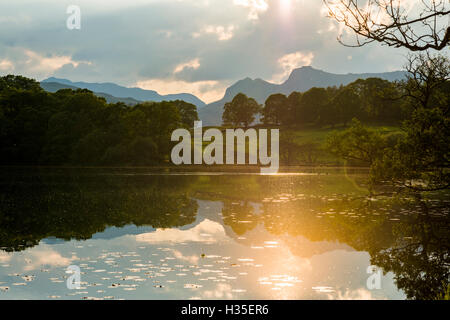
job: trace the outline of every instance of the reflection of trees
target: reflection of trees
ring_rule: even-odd
[[[242,235],[251,230],[258,224],[258,217],[254,213],[254,208],[250,205],[248,201],[238,202],[225,201],[222,212],[223,220],[224,224],[230,226],[234,232],[238,235]]]
[[[382,267],[385,272],[393,272],[397,286],[411,299],[434,299],[445,293],[449,284],[450,268],[449,250],[450,238],[449,229],[450,225],[446,207],[438,202],[427,203],[423,201],[386,199],[373,202],[365,199],[329,201],[325,198],[310,198],[299,200],[272,201],[263,204],[261,214],[253,215],[251,206],[244,202],[232,205],[230,201],[224,205],[224,223],[230,226],[238,235],[242,235],[260,223],[271,233],[277,235],[303,236],[312,241],[326,241],[344,243],[358,250],[370,252],[372,264]],[[243,220],[252,222],[244,224],[238,222]]]
[[[194,222],[198,204],[187,195],[187,188],[182,179],[175,181],[163,176],[146,177],[142,176],[70,175],[35,175],[29,176],[12,174],[8,176],[2,176],[3,180],[0,185],[0,246],[9,251],[20,250],[37,244],[42,238],[55,237],[67,240],[74,239],[89,239],[94,233],[101,232],[108,226],[120,227],[129,224],[134,224],[138,226],[146,225],[158,228],[178,227]]]
[[[381,266],[385,272],[394,272],[397,286],[404,291],[408,298],[423,299],[435,299],[445,294],[449,285],[450,268],[449,249],[450,240],[449,231],[449,215],[441,215],[439,211],[434,213],[439,207],[432,208],[422,200],[420,204],[421,210],[398,222],[393,229],[394,241],[389,247],[374,247],[369,249],[372,259],[372,263]]]

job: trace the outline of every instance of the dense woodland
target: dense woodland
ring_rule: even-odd
[[[169,152],[170,136],[173,130],[182,127],[190,127],[197,118],[196,106],[182,101],[176,101],[156,103],[148,102],[131,107],[121,103],[107,104],[104,98],[97,97],[90,91],[83,89],[76,90],[66,89],[53,93],[45,92],[36,81],[19,76],[10,75],[0,78],[0,142],[1,164],[16,165],[33,165],[37,164],[52,165],[117,165],[122,166],[133,165],[137,166],[158,164],[164,160]]]
[[[299,92],[293,92],[288,96],[281,94],[272,94],[265,102],[264,106],[259,106],[255,100],[242,94],[238,94],[233,100],[225,105],[223,119],[224,125],[247,126],[260,116],[261,121],[267,125],[276,125],[302,127],[306,125],[326,126],[347,125],[353,118],[357,118],[366,123],[381,124],[391,124],[398,125],[410,111],[410,106],[401,99],[401,90],[397,84],[378,78],[370,78],[365,80],[360,79],[346,86],[322,88],[313,88],[303,93]]]

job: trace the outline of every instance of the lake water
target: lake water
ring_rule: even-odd
[[[0,174],[0,299],[377,299],[434,298],[449,282],[449,194],[434,194],[421,201],[408,197],[370,198],[364,184],[367,177],[364,172],[337,170],[305,170],[274,176],[247,174],[168,172],[131,169],[2,169]],[[81,288],[70,290],[67,286],[67,266],[80,267]],[[382,272],[371,271],[370,266],[377,266]]]

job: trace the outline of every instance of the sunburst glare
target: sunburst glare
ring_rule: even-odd
[[[291,2],[293,1],[289,0],[280,0],[281,11],[284,13],[290,12],[289,11],[291,8]]]
[[[281,24],[286,28],[287,28],[291,25],[292,17],[293,5],[295,0],[278,0],[279,11],[281,20]]]

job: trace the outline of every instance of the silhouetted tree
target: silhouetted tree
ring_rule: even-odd
[[[289,118],[291,118],[291,110],[289,110],[289,106],[287,97],[282,94],[273,94],[266,99],[263,111],[263,122],[266,124],[275,124],[273,125],[287,124]]]
[[[450,41],[450,28],[448,24],[448,16],[450,12],[450,6],[447,0],[416,1],[416,3],[409,1],[375,0],[323,0],[328,9],[328,16],[336,21],[345,25],[356,35],[356,43],[352,45],[344,43],[341,36],[337,39],[346,46],[362,46],[369,43],[376,42],[395,47],[404,47],[412,51],[422,51],[430,49],[441,50],[445,48]]]
[[[36,81],[25,77],[9,75],[0,78],[0,140],[1,164],[17,165],[28,164],[74,165],[152,165],[160,163],[167,159],[170,149],[170,136],[173,130],[181,127],[190,128],[198,117],[195,105],[182,101],[140,103],[132,108],[122,103],[107,104],[105,99],[98,97],[86,89],[64,89],[54,93],[49,93],[43,90]]]
[[[223,113],[222,117],[224,125],[229,125],[238,126],[242,125],[246,128],[255,121],[255,116],[259,113],[261,108],[259,104],[252,98],[247,97],[245,94],[239,93],[234,97],[232,101],[225,104]]]
[[[317,122],[320,117],[322,113],[331,112],[330,108],[326,108],[329,102],[329,97],[326,89],[322,88],[311,88],[302,95],[299,106],[297,116],[298,116],[297,121],[301,124],[309,123],[313,123]]]

